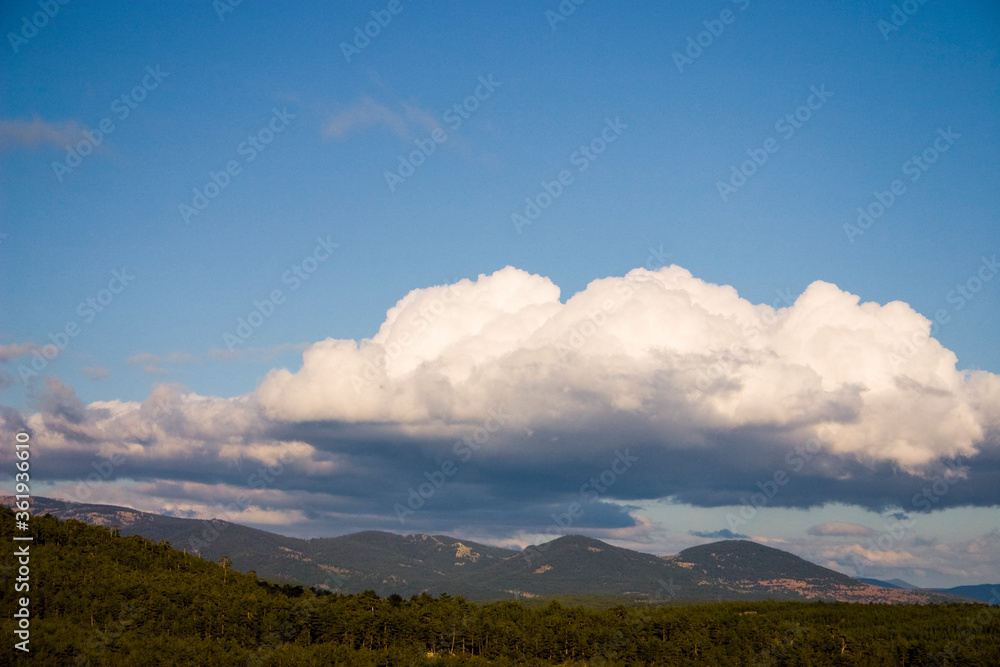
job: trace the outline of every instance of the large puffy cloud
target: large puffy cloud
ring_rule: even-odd
[[[306,350],[300,371],[274,370],[255,393],[269,418],[278,420],[377,423],[390,432],[454,434],[458,425],[482,421],[490,410],[503,405],[526,428],[573,432],[628,421],[631,431],[666,449],[711,448],[719,432],[772,432],[775,440],[816,436],[826,452],[870,464],[889,463],[913,472],[943,458],[975,456],[997,419],[1000,378],[988,373],[964,373],[956,369],[956,356],[930,336],[931,322],[904,303],[869,304],[829,283],[815,282],[790,306],[779,310],[742,299],[732,287],[705,283],[677,265],[654,271],[636,269],[625,276],[597,280],[562,304],[558,288],[548,279],[509,267],[477,280],[415,290],[392,307],[376,336],[360,342],[328,339]]]
[[[562,532],[587,532],[640,544],[660,534],[629,502],[656,499],[708,507],[734,506],[769,489],[768,506],[810,507],[834,501],[871,508],[899,507],[912,513],[947,507],[1000,504],[1000,379],[991,373],[958,371],[955,356],[930,336],[931,323],[904,303],[868,304],[828,283],[816,282],[785,309],[750,303],[731,288],[701,281],[677,265],[595,281],[564,302],[550,279],[511,268],[457,283],[413,290],[392,307],[373,338],[360,341],[328,339],[306,348],[299,370],[276,369],[252,393],[229,399],[200,396],[172,385],[158,385],[146,400],[81,403],[70,388],[50,380],[33,415],[0,409],[0,437],[11,442],[15,430],[27,427],[38,444],[45,485],[37,493],[93,502],[106,498],[153,512],[167,507],[204,516],[217,512],[232,520],[299,522],[284,529],[307,536],[367,529],[418,530],[512,539]],[[570,525],[554,525],[553,516],[565,517],[574,502],[583,508]],[[779,487],[771,482],[779,472],[791,480]],[[106,490],[85,483],[96,474]],[[240,512],[220,511],[236,502]],[[238,502],[245,490],[253,502]]]

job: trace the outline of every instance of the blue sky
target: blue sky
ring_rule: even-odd
[[[1000,61],[1000,9],[991,2],[915,3],[904,23],[889,2],[808,5],[744,0],[691,5],[584,3],[558,22],[559,2],[509,3],[488,7],[402,1],[346,4],[244,2],[220,14],[220,3],[68,3],[46,18],[36,2],[4,2],[0,17],[5,36],[0,109],[0,337],[3,404],[24,415],[45,415],[53,395],[69,391],[80,405],[111,401],[142,402],[163,382],[202,397],[253,397],[272,369],[300,370],[304,348],[329,338],[359,341],[376,337],[389,309],[411,291],[490,275],[508,265],[552,281],[565,301],[599,279],[676,263],[707,284],[729,285],[750,303],[786,308],[818,279],[878,305],[900,300],[927,318],[941,320],[932,335],[957,357],[957,369],[1000,373],[1000,292],[990,264],[1000,247],[997,159]],[[282,300],[230,355],[225,336],[277,289]],[[862,522],[878,501],[831,489],[830,495],[788,504],[843,503],[848,522]],[[36,351],[74,323],[80,330],[37,376],[25,373]],[[569,176],[555,200],[519,230],[512,219],[564,172]],[[112,130],[71,171],[52,167],[103,123]],[[82,304],[110,286],[116,270],[135,277],[91,316]],[[972,463],[992,460],[996,422],[983,417]],[[435,148],[401,183],[385,177],[422,145]],[[775,523],[769,534],[818,559],[819,547]],[[228,184],[195,215],[183,215],[214,175]],[[1000,572],[996,559],[959,574],[927,574],[947,581]],[[345,56],[345,44],[381,16],[377,35]],[[358,509],[349,526],[400,529]],[[885,210],[866,230],[854,229],[859,209]],[[961,540],[974,541],[998,525],[975,526],[970,517]],[[171,477],[147,468],[117,484]],[[651,489],[621,502],[658,502],[665,492]],[[995,508],[996,489],[985,497],[954,502]],[[726,524],[703,527],[701,511],[689,508],[687,523],[710,531]],[[479,537],[514,539],[498,525]],[[464,529],[443,519],[420,529]],[[663,551],[678,543],[676,535],[656,542]],[[318,522],[313,534],[346,525]],[[732,166],[752,174],[731,182]],[[722,196],[719,181],[735,187]],[[617,518],[636,521],[626,508]]]

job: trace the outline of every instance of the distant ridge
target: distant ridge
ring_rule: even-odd
[[[815,600],[890,603],[969,602],[947,591],[905,590],[862,582],[775,548],[748,541],[730,540],[692,547],[673,556],[661,557],[617,547],[589,537],[570,535],[517,551],[439,535],[405,535],[371,530],[337,537],[305,540],[287,537],[225,521],[169,517],[116,506],[70,503],[36,496],[32,511],[119,530],[122,535],[140,535],[215,562],[227,555],[238,571],[254,570],[261,579],[313,586],[334,580],[340,592],[376,591],[380,596],[448,593],[478,600],[565,596],[601,596],[653,603],[714,600]],[[12,505],[13,497],[0,497],[0,504]],[[981,587],[962,587],[982,596]]]
[[[937,592],[941,592],[953,595],[957,595],[994,605],[1000,605],[1000,584],[983,584],[979,585],[969,585],[959,586],[947,589],[925,589]]]

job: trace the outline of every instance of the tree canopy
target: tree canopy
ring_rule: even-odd
[[[351,596],[269,583],[143,538],[116,536],[113,531],[48,516],[32,518],[31,583],[31,657],[23,658],[5,644],[2,663],[41,665],[421,665],[569,665],[811,665],[815,666],[952,665],[1000,665],[1000,615],[997,608],[980,605],[891,606],[792,602],[749,602],[670,606],[615,606],[598,610],[554,601],[529,605],[513,601],[477,604],[449,595],[379,596],[373,590]],[[12,638],[15,564],[8,547],[3,563],[3,634]],[[13,512],[0,507],[0,522],[5,536],[13,533]]]

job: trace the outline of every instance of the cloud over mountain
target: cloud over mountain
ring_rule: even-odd
[[[328,339],[307,347],[299,370],[275,369],[253,392],[231,399],[198,396],[179,387],[161,384],[144,402],[104,401],[83,405],[69,388],[52,379],[31,416],[5,411],[1,428],[8,440],[23,419],[45,449],[47,482],[69,498],[93,470],[113,470],[102,479],[131,480],[133,491],[164,503],[185,501],[209,510],[228,503],[260,516],[327,522],[343,528],[434,529],[469,527],[501,537],[551,527],[555,517],[571,516],[574,529],[636,530],[646,521],[627,502],[662,498],[704,506],[736,505],[765,488],[772,506],[810,507],[835,500],[871,508],[898,506],[909,512],[948,506],[998,504],[1000,378],[990,373],[959,371],[955,355],[930,336],[931,322],[904,303],[869,304],[829,283],[814,282],[786,309],[750,303],[733,288],[704,282],[677,265],[596,280],[564,302],[550,279],[508,267],[473,280],[413,290],[392,307],[374,337],[360,341]],[[910,499],[922,484],[945,474],[947,491],[923,508]],[[397,507],[413,509],[403,527]],[[253,489],[253,503],[239,498]],[[483,514],[500,505],[504,513]]]

